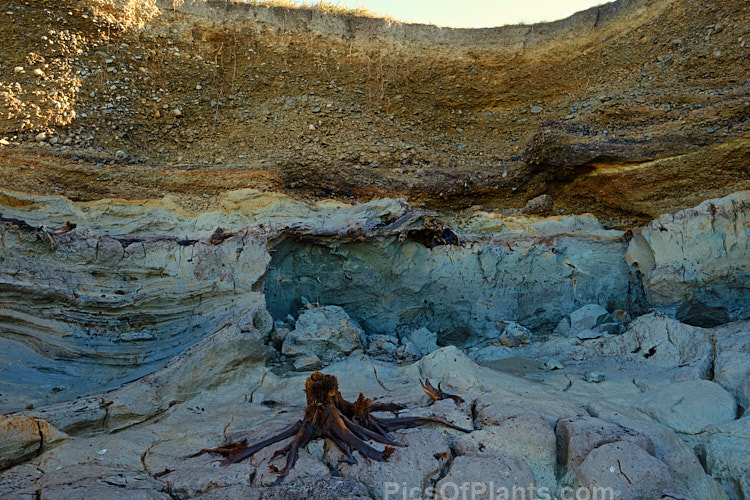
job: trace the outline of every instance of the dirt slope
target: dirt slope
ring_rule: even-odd
[[[142,0],[0,1],[0,178],[8,189],[88,200],[112,197],[135,199],[175,194],[189,209],[211,204],[215,193],[248,186],[286,192],[296,197],[365,200],[374,197],[401,197],[442,210],[459,210],[481,203],[486,209],[513,210],[542,192],[555,198],[554,213],[592,212],[619,228],[640,223],[660,214],[750,187],[750,5],[745,1],[621,0],[551,24],[480,30],[449,30],[304,10],[291,10],[239,4],[192,2],[173,8]]]

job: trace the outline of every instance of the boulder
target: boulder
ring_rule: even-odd
[[[650,454],[654,455],[654,444],[649,438],[636,431],[615,423],[611,423],[594,417],[582,416],[560,419],[555,428],[557,447],[557,461],[569,471],[575,471],[580,466],[591,451],[604,444],[620,441],[626,441],[634,443]]]
[[[578,469],[575,478],[576,486],[588,490],[589,494],[586,498],[602,498],[600,493],[611,489],[611,498],[626,500],[639,500],[665,498],[661,494],[673,490],[674,483],[668,468],[663,462],[653,456],[636,444],[628,441],[615,441],[617,442],[604,444],[590,452]]]
[[[604,356],[665,369],[676,369],[690,373],[692,378],[708,378],[713,362],[714,352],[711,332],[705,329],[686,325],[659,313],[651,313],[639,317],[632,321],[624,334],[605,338],[599,344],[592,346],[595,352]]]
[[[710,430],[710,435],[704,444],[706,469],[709,474],[720,482],[729,493],[731,499],[750,499],[750,416],[719,426]]]
[[[314,354],[320,359],[322,363],[327,364],[338,358],[349,354],[356,350],[363,350],[364,338],[364,333],[358,324],[348,316],[340,306],[321,306],[305,310],[300,315],[293,330],[286,335],[282,348],[283,354],[289,357],[296,357],[307,354]]]
[[[632,405],[662,424],[678,433],[691,435],[701,433],[711,426],[720,425],[734,420],[737,415],[737,406],[732,396],[718,384],[705,380],[692,380],[657,387],[642,394],[626,397]]]
[[[556,460],[556,442],[553,428],[540,416],[519,415],[502,420],[498,425],[486,425],[480,430],[476,430],[471,433],[457,436],[453,447],[457,454],[464,456],[481,457],[500,457],[514,458],[524,462],[532,471],[537,487],[544,487],[552,491],[557,485],[555,476]]]
[[[368,355],[375,357],[391,358],[394,357],[399,346],[399,341],[397,337],[388,335],[375,334],[367,337],[368,343],[366,351]]]
[[[535,214],[540,215],[549,214],[552,210],[554,204],[554,200],[550,195],[542,194],[527,201],[521,213],[528,214]]]
[[[509,321],[499,322],[502,327],[502,332],[496,341],[496,343],[506,347],[517,347],[525,343],[528,343],[532,336],[531,331],[525,327],[515,322]]]
[[[451,453],[446,437],[435,429],[419,428],[399,434],[399,440],[407,446],[397,448],[387,461],[381,462],[362,460],[357,456],[359,463],[353,465],[337,462],[345,456],[337,449],[332,447],[326,452],[325,461],[333,466],[337,466],[339,476],[355,479],[368,485],[372,495],[377,498],[385,498],[388,491],[395,495],[394,487],[398,490],[400,495],[405,491],[417,498],[427,498],[426,493],[431,478],[439,475]]]
[[[750,406],[750,322],[739,322],[713,329],[713,334],[716,344],[716,358],[714,366],[714,381],[720,384],[731,393],[746,411]]]
[[[403,341],[403,352],[418,359],[438,349],[437,342],[437,335],[426,328],[421,328],[414,331],[401,341]]]
[[[0,470],[16,465],[36,456],[68,437],[44,420],[36,418],[16,415],[0,416]]]
[[[572,331],[587,329],[592,329],[602,323],[607,322],[606,320],[611,319],[607,309],[598,304],[588,304],[574,311],[570,315],[570,327]]]
[[[436,484],[434,489],[437,499],[460,498],[463,490],[463,497],[484,500],[493,500],[497,498],[512,498],[520,500],[533,500],[535,487],[534,475],[531,469],[522,459],[507,457],[498,455],[484,457],[466,456],[459,456],[455,458],[447,475]]]
[[[750,191],[743,191],[718,199],[707,200],[696,207],[660,216],[631,238],[626,256],[628,262],[638,268],[643,276],[643,285],[649,301],[656,306],[674,308],[682,307],[679,315],[694,324],[713,326],[719,321],[736,320],[747,316],[750,310]]]

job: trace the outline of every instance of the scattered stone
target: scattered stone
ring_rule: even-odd
[[[15,73],[20,73],[24,71],[24,68],[20,66],[17,66],[13,68]]]
[[[588,340],[595,339],[599,338],[603,336],[603,332],[598,328],[594,329],[587,329],[577,330],[576,337],[581,340]]]
[[[321,306],[304,310],[300,315],[293,330],[287,334],[283,342],[282,351],[284,355],[294,357],[305,355],[316,355],[322,363],[326,364],[341,356],[347,355],[358,349],[363,349],[364,333],[358,324],[348,316],[340,306]]]
[[[617,323],[626,324],[630,323],[631,319],[630,314],[626,311],[619,309],[612,312],[612,317]]]
[[[609,323],[604,323],[598,326],[597,330],[603,333],[614,335],[618,335],[623,333],[626,331],[626,327],[624,324],[617,322],[613,322]]]
[[[318,369],[322,367],[321,359],[316,355],[312,353],[308,354],[304,354],[294,359],[293,364],[294,370],[299,371],[313,371]]]
[[[48,137],[46,133],[44,132],[38,133],[35,137],[36,142],[43,142],[43,141],[47,140]]]
[[[545,371],[550,371],[564,368],[564,365],[558,360],[554,359],[550,359],[543,363],[539,368]]]
[[[522,213],[527,214],[535,214],[540,215],[549,214],[552,210],[554,203],[554,199],[549,195],[543,194],[529,200],[522,210]]]
[[[469,352],[469,357],[475,361],[480,362],[484,362],[505,359],[514,356],[513,348],[508,347],[501,345],[492,345],[477,349]]]
[[[542,112],[542,108],[538,106],[533,106],[530,108],[530,112],[533,114],[538,114]]]
[[[367,354],[374,357],[381,357],[390,358],[396,356],[396,353],[399,347],[399,343],[398,338],[387,335],[376,334],[374,335],[367,336],[368,343],[367,348]]]
[[[412,333],[404,339],[403,351],[407,354],[410,354],[418,359],[438,349],[437,342],[437,334],[432,332],[425,328],[420,328]]]
[[[38,77],[43,77],[45,73],[44,72],[42,69],[38,68],[37,68],[32,72]]]
[[[600,324],[604,323],[610,316],[607,310],[602,306],[598,304],[588,304],[571,313],[570,316],[571,331],[576,332],[580,330],[592,329]]]
[[[586,370],[583,375],[583,380],[590,383],[599,383],[605,380],[605,375],[604,373],[588,370]]]
[[[567,334],[571,327],[570,319],[566,317],[561,319],[556,326],[553,332],[554,334],[562,336]]]
[[[519,324],[514,322],[501,322],[502,332],[496,342],[505,347],[517,347],[525,343],[528,343],[532,335],[531,331]]]
[[[178,108],[174,108],[171,112],[175,117],[181,117],[183,113],[182,114],[182,110]]]

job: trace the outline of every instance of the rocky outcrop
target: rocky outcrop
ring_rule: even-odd
[[[634,234],[627,251],[627,261],[642,272],[644,288],[650,303],[679,312],[677,317],[697,326],[712,326],[732,320],[743,319],[750,314],[750,224],[750,192],[744,191],[719,199],[705,201],[696,207],[660,217],[648,225],[638,234]]]
[[[750,322],[738,322],[713,329],[713,334],[716,345],[716,357],[714,367],[714,381],[720,384],[731,393],[746,411],[750,406]]]
[[[479,214],[463,226],[458,244],[431,248],[410,239],[406,230],[399,237],[368,240],[368,244],[325,238],[286,239],[275,243],[265,289],[270,311],[275,318],[283,318],[299,309],[301,296],[323,303],[340,305],[369,333],[385,334],[424,327],[438,334],[438,343],[462,343],[473,337],[494,338],[501,334],[507,321],[515,321],[530,329],[552,329],[561,317],[587,303],[596,302],[627,309],[639,306],[641,291],[634,274],[624,260],[626,244],[620,232],[604,230],[595,218],[579,216],[542,219],[518,218]],[[286,286],[290,279],[298,279],[295,286]]]
[[[693,145],[669,135],[663,137],[637,136],[634,130],[628,139],[624,139],[608,136],[606,131],[597,130],[585,123],[566,122],[549,120],[542,123],[534,136],[527,146],[523,156],[528,165],[539,165],[546,169],[550,178],[559,180],[570,179],[583,170],[592,170],[596,163],[603,164],[608,163],[619,164],[676,155],[697,149],[697,145]]]
[[[269,469],[275,451],[285,443],[268,447],[248,460],[226,468],[211,466],[212,456],[185,458],[197,450],[244,437],[253,443],[264,439],[298,419],[304,403],[304,374],[274,375],[260,363],[244,362],[233,366],[236,371],[211,374],[201,383],[185,375],[200,372],[197,366],[210,365],[205,346],[158,373],[166,390],[188,384],[195,389],[156,417],[110,428],[81,428],[76,435],[26,464],[0,474],[0,495],[42,492],[42,496],[107,493],[115,486],[147,496],[166,490],[187,497],[225,498],[235,495],[274,499],[294,485],[303,485],[316,498],[311,485],[321,484],[320,498],[333,498],[338,485],[349,485],[353,494],[382,498],[387,494],[445,492],[472,479],[478,495],[517,488],[524,495],[533,490],[554,494],[571,487],[612,486],[637,496],[669,492],[675,497],[724,499],[725,493],[702,469],[691,449],[675,434],[645,414],[613,402],[613,395],[582,394],[560,390],[554,372],[534,381],[476,365],[455,347],[442,348],[411,364],[391,364],[356,355],[330,365],[326,371],[339,377],[343,397],[353,400],[360,391],[379,400],[406,403],[409,408],[401,415],[437,415],[477,430],[468,434],[441,427],[395,432],[396,439],[407,446],[397,448],[387,462],[376,463],[357,456],[359,464],[340,464],[341,452],[319,439],[302,451],[297,464],[283,486],[266,489],[276,476]],[[417,380],[426,377],[468,400],[463,405],[447,399],[430,405]],[[126,407],[156,395],[136,382],[126,391],[103,395]],[[45,412],[48,421],[59,421],[70,412],[59,404]],[[680,410],[688,417],[702,408],[684,404]],[[657,475],[655,481],[635,480],[648,470]],[[715,476],[739,477],[717,465]],[[63,484],[57,472],[76,469]],[[555,474],[559,456],[562,468],[563,476]],[[614,474],[609,469],[619,463],[623,469]],[[713,452],[717,464],[721,455]]]
[[[746,321],[710,328],[688,325],[657,311],[629,320],[643,304],[638,272],[626,262],[627,240],[618,232],[604,230],[593,217],[527,218],[478,213],[453,225],[398,202],[380,201],[350,207],[336,204],[300,205],[286,198],[247,191],[227,195],[219,211],[194,217],[164,202],[155,221],[127,202],[100,206],[20,197],[3,213],[1,259],[2,343],[18,361],[19,373],[2,371],[2,398],[16,410],[53,399],[14,389],[16,376],[39,389],[43,375],[56,366],[63,402],[17,412],[0,420],[0,445],[5,471],[0,476],[0,494],[55,496],[109,494],[117,487],[159,499],[163,489],[185,497],[247,495],[271,498],[289,489],[271,489],[276,448],[271,446],[234,468],[213,468],[210,457],[184,457],[229,440],[261,441],[294,422],[305,403],[303,370],[319,366],[338,377],[343,397],[353,401],[360,392],[375,400],[405,403],[411,415],[436,415],[475,431],[458,435],[452,429],[429,428],[395,433],[402,444],[385,463],[342,464],[336,448],[318,440],[303,450],[287,484],[321,485],[320,498],[334,497],[347,484],[359,495],[381,497],[388,493],[448,489],[463,477],[497,488],[559,492],[564,488],[613,487],[627,497],[725,498],[746,496],[740,455],[745,450],[740,407],[747,403]],[[431,401],[418,384],[425,378],[466,401]],[[455,345],[439,348],[443,343],[472,346],[472,356],[489,366],[479,366]],[[557,324],[560,335],[549,337],[542,331]],[[74,471],[65,483],[57,471]],[[365,347],[380,361],[362,354]]]
[[[709,378],[713,367],[714,353],[711,331],[709,330],[684,324],[660,313],[650,313],[634,320],[623,335],[605,337],[600,343],[591,345],[596,351],[605,356],[658,368],[680,372],[684,378]]]

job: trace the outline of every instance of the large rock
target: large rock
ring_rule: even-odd
[[[714,326],[718,317],[734,320],[746,317],[750,308],[750,191],[743,191],[723,198],[705,201],[697,207],[662,216],[648,225],[631,239],[626,258],[629,263],[638,267],[643,276],[643,284],[650,302],[658,306],[675,308],[684,304],[694,304],[683,312],[683,317],[697,325]]]
[[[67,436],[45,421],[41,419],[31,417],[8,415],[10,416],[0,416],[0,470],[4,469],[27,460],[40,454],[44,451],[67,437]]]
[[[519,415],[505,419],[497,425],[489,425],[480,430],[458,436],[455,441],[454,448],[458,454],[475,457],[490,457],[497,456],[515,458],[525,463],[532,471],[537,487],[544,487],[552,491],[557,485],[555,476],[556,462],[556,444],[554,432],[551,427],[545,420],[538,416]]]
[[[673,491],[674,485],[671,475],[666,465],[639,446],[629,441],[619,441],[605,444],[593,450],[586,458],[578,469],[576,475],[576,486],[588,490],[589,494],[588,498],[593,498],[597,494],[599,499],[603,493],[613,498],[625,500],[640,500],[664,498],[661,494]]]
[[[437,350],[437,334],[425,328],[421,328],[410,333],[404,340],[403,350],[405,354],[418,358]]]
[[[689,435],[699,434],[710,427],[727,423],[735,419],[737,415],[737,405],[733,398],[726,390],[716,383],[705,380],[694,380],[659,386],[642,394],[627,396],[622,399],[657,421],[678,433]]]
[[[618,424],[605,421],[597,418],[585,416],[578,416],[559,420],[555,430],[557,441],[557,455],[558,463],[563,466],[569,471],[575,471],[580,466],[591,451],[604,444],[620,441],[626,441],[634,443],[650,454],[654,455],[654,444],[649,438],[633,430]]]
[[[710,430],[710,435],[704,444],[706,469],[709,473],[721,483],[730,494],[731,499],[750,499],[750,417],[745,417]]]
[[[682,371],[685,378],[709,378],[714,356],[713,341],[709,330],[686,325],[659,313],[651,313],[639,317],[631,322],[627,331],[622,335],[609,337],[592,346],[597,353],[620,360],[625,360],[654,367]]]
[[[630,401],[623,404],[616,404],[609,401],[597,401],[589,403],[587,410],[592,416],[609,422],[618,424],[635,431],[651,440],[654,445],[654,456],[667,465],[670,474],[674,482],[674,497],[725,500],[727,496],[722,487],[707,474],[694,452],[693,448],[674,432],[654,420],[640,411],[632,407]]]
[[[714,368],[714,381],[720,384],[731,393],[745,410],[750,409],[750,322],[740,322],[713,329],[716,346],[716,358]]]
[[[507,457],[500,455],[486,457],[460,456],[455,458],[447,475],[436,484],[434,490],[438,499],[460,498],[463,492],[463,497],[485,500],[493,500],[497,498],[514,498],[520,500],[534,500],[535,482],[534,473],[522,459]]]
[[[296,322],[295,328],[287,334],[283,342],[282,351],[286,356],[295,357],[307,354],[315,354],[323,363],[327,364],[338,358],[349,354],[356,350],[362,350],[364,343],[364,333],[358,324],[348,316],[342,308],[337,306],[321,306],[303,310]]]
[[[109,236],[81,227],[57,236],[19,223],[1,222],[0,233],[3,243],[0,250],[0,350],[14,364],[0,375],[0,412],[16,411],[30,404],[39,406],[111,389],[161,368],[170,360],[223,325],[247,323],[266,333],[270,330],[270,321],[258,283],[264,275],[269,258],[264,238],[239,234],[216,246],[205,239],[182,240],[172,236]]]
[[[416,429],[402,434],[399,438],[406,446],[397,448],[386,462],[376,462],[362,459],[357,455],[358,464],[352,465],[338,462],[338,472],[340,476],[355,479],[368,485],[372,496],[383,499],[388,491],[395,493],[395,487],[402,495],[404,491],[418,498],[424,498],[431,478],[438,477],[450,453],[447,438],[435,429]],[[325,460],[332,465],[345,456],[337,449],[331,449]]]

